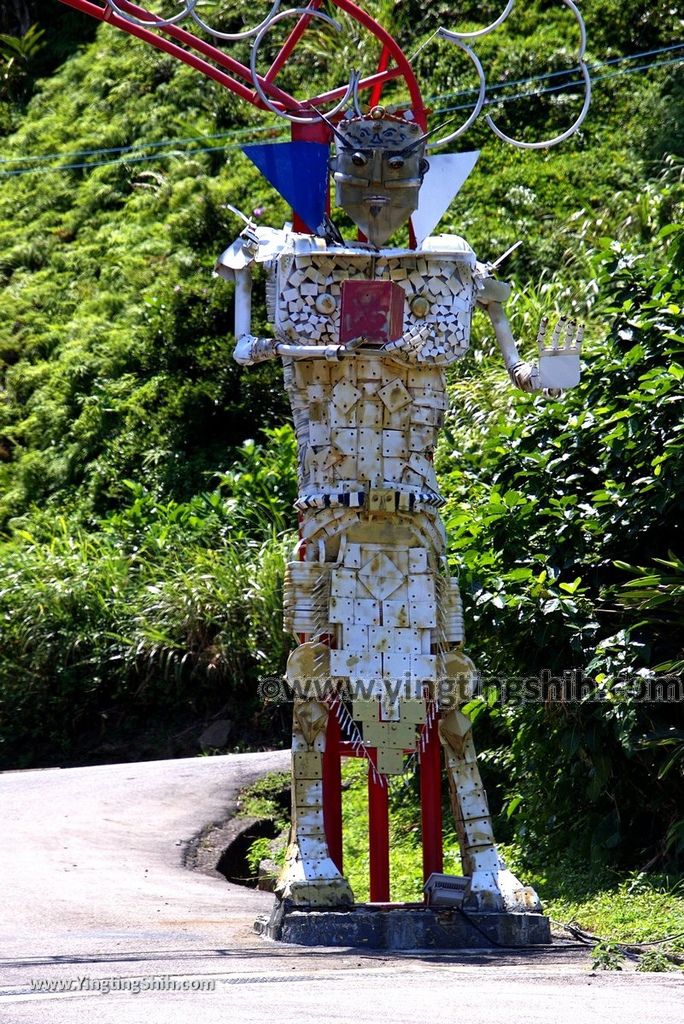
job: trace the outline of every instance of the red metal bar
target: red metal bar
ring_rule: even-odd
[[[230,90],[257,107],[263,108],[263,104],[256,92],[230,76],[235,74],[249,84],[252,80],[249,68],[197,36],[175,25],[152,30],[132,23],[118,16],[108,7],[86,0],[59,0],[64,4],[101,21],[105,21],[184,62]],[[419,87],[409,62],[400,47],[387,31],[351,0],[333,0],[335,6],[347,13],[380,40],[397,65],[364,80],[359,87],[365,89],[398,77],[403,77],[407,84],[415,117],[421,127],[425,128],[425,112]],[[321,102],[321,97],[302,102],[275,86],[271,81],[259,75],[259,80],[265,91],[285,109],[305,111],[308,104]],[[123,0],[128,10],[139,17],[153,19],[149,12],[127,0]],[[217,64],[216,68],[182,47],[191,48]],[[282,50],[275,62],[287,59],[299,38],[296,38],[284,56]],[[348,88],[344,86],[332,92],[331,98],[339,98]],[[182,46],[175,46],[156,32],[163,32]],[[219,68],[230,71],[231,75],[224,74]]]
[[[224,68],[239,76],[252,85],[251,69],[229,55],[219,48],[207,42],[199,36],[176,25],[172,25],[158,29],[215,61]],[[257,76],[264,90],[287,109],[293,104],[298,107],[298,101],[287,93],[264,80],[261,76]],[[142,18],[150,14],[131,0],[119,0],[133,15]],[[252,90],[250,94],[252,98],[251,102],[264,107],[256,91]]]
[[[173,56],[216,81],[253,105],[263,108],[263,104],[255,91],[180,46],[175,45],[150,29],[138,26],[118,16],[107,7],[103,8],[87,0],[59,0],[64,4],[116,27]],[[179,42],[196,50],[221,66],[251,83],[250,69],[197,36],[176,26],[160,29]],[[259,76],[263,88],[276,102],[288,109],[299,107],[299,102],[281,89],[265,81]],[[148,11],[132,3],[127,3],[126,7],[137,17],[151,17]]]
[[[436,717],[429,726],[425,746],[420,757],[420,788],[422,821],[423,873],[425,882],[432,872],[443,872],[442,812],[441,793],[441,745],[438,732],[438,722]]]
[[[291,123],[291,141],[302,141],[323,143],[329,145],[332,137],[332,133],[328,126],[321,120],[307,124]],[[310,229],[293,210],[293,231],[310,234]],[[326,213],[330,215],[330,191],[328,187],[328,194],[326,204]]]
[[[343,872],[342,799],[340,741],[340,725],[333,705],[330,710],[326,734],[326,744],[322,762],[324,824],[327,843],[331,859],[341,873]]]
[[[371,108],[380,103],[384,80],[374,85],[369,101]],[[386,71],[388,67],[390,56],[389,49],[385,43],[382,50],[378,65],[378,73]]]
[[[373,87],[378,83],[393,80],[402,76],[402,72],[400,68],[392,68],[385,72],[377,73],[360,80],[358,88],[360,92]],[[319,107],[324,103],[338,100],[344,95],[347,90],[348,86],[344,85],[318,95],[309,100],[309,104]]]
[[[199,71],[207,77],[211,78],[249,102],[253,102],[253,92],[231,77],[195,55],[146,29],[119,18],[110,12],[110,8],[103,9],[85,0],[60,0],[64,4],[89,15],[99,20],[108,22],[154,47],[178,59]]]
[[[333,0],[336,6],[350,15],[367,29],[386,46],[396,63],[399,74],[405,78],[411,99],[411,106],[416,120],[424,130],[426,126],[426,114],[422,99],[421,92],[409,61],[393,37],[369,15],[351,0]],[[383,72],[388,80],[390,76],[390,72]]]
[[[389,795],[387,783],[369,765],[368,782],[369,836],[370,882],[370,901],[376,903],[387,903],[390,899],[389,819]],[[377,753],[371,750],[370,757],[373,764],[377,766]]]
[[[274,80],[284,64],[291,54],[310,23],[312,16],[304,14],[289,35],[265,76],[265,80],[270,83]],[[323,0],[310,0],[307,7],[312,10],[318,9],[322,4]]]

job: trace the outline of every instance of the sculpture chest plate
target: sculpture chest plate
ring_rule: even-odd
[[[457,253],[392,250],[382,250],[376,254],[364,249],[350,248],[311,252],[283,252],[275,262],[275,302],[272,311],[275,329],[279,335],[316,344],[334,344],[340,341],[342,283],[346,281],[386,281],[398,285],[404,292],[402,333],[425,324],[429,324],[436,343],[444,350],[465,352],[469,345],[470,322],[474,303],[474,286],[470,252]]]

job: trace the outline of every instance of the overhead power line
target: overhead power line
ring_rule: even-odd
[[[564,83],[529,92],[525,91],[499,97],[486,97],[484,106],[505,103],[520,99],[528,99],[573,88],[584,87],[584,80],[578,78]],[[599,82],[626,74],[633,74],[668,65],[680,64],[684,62],[684,55],[661,61],[654,61],[634,67],[623,68],[603,75],[592,75],[592,86]],[[454,106],[442,107],[433,112],[437,114],[444,114],[469,109],[472,104],[466,103]],[[572,74],[571,70],[563,74]]]
[[[589,65],[592,72],[601,68],[625,62],[672,52],[676,50],[684,50],[684,41],[668,46],[595,62]],[[568,69],[543,73],[538,75],[510,81],[500,82],[488,87],[487,92],[489,93],[521,85],[544,81],[576,73],[577,67]],[[479,91],[478,87],[474,87],[444,94],[437,94],[426,98],[430,102],[453,99],[463,95],[475,94]]]
[[[0,166],[9,163],[45,162],[56,159],[69,159],[78,160],[86,156],[107,155],[114,153],[133,153],[139,150],[191,144],[195,142],[215,141],[219,139],[231,139],[260,132],[281,134],[276,127],[269,126],[252,126],[209,135],[202,135],[110,147],[102,147],[23,156],[0,157]],[[495,84],[487,88],[489,94],[504,89],[573,74],[578,69],[568,69]],[[668,53],[678,49],[684,50],[684,42],[672,45],[594,63],[591,70],[596,70],[602,67],[646,57]],[[427,97],[427,102],[452,99],[477,93],[478,88],[470,88]],[[457,111],[460,107],[442,108]],[[655,61],[649,66],[659,66]]]
[[[171,139],[120,146],[85,149],[69,152],[56,152],[26,156],[4,157],[0,158],[0,164],[31,161],[47,161],[52,159],[79,158],[85,156],[118,153],[132,152],[142,149],[157,148],[172,145],[190,144],[194,142],[233,138],[243,135],[252,135],[257,132],[274,132],[273,126],[249,126],[251,127],[213,134]]]
[[[95,148],[66,152],[7,157],[0,157],[0,166],[17,163],[33,165],[0,171],[0,177],[18,176],[35,173],[52,173],[117,165],[148,162],[174,156],[236,150],[241,148],[241,144],[230,140],[260,132],[268,132],[277,139],[285,136],[272,126],[251,126],[222,133],[131,144],[126,146]],[[585,85],[581,79],[571,80],[530,92],[525,91],[503,96],[488,96],[485,103],[489,105],[506,103],[523,98],[528,99]],[[592,82],[596,83],[625,74],[645,73],[651,69],[684,62],[684,54],[664,60],[647,62],[636,66],[629,66],[601,75],[592,75]],[[576,74],[578,68],[574,68],[497,84],[488,88],[488,94],[504,89]],[[592,70],[645,57],[684,50],[684,42],[670,46],[594,63]],[[476,89],[466,89],[427,98],[432,100],[456,98],[474,93]],[[189,146],[197,142],[216,141],[220,139],[226,140],[224,145],[196,147],[179,151],[178,146]],[[443,114],[468,109],[471,103],[438,108],[434,113]],[[97,161],[83,160],[85,156],[110,155],[116,153],[121,154],[120,158]],[[53,167],[39,166],[49,160],[75,158],[77,162],[63,163]],[[137,154],[152,149],[157,152]]]

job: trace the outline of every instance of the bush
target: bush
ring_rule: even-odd
[[[657,615],[645,618],[623,563],[649,565],[682,547],[684,461],[680,422],[684,345],[682,325],[682,226],[664,226],[649,250],[613,245],[602,257],[599,282],[611,326],[606,337],[590,346],[584,383],[555,404],[523,396],[489,404],[488,410],[459,412],[460,385],[456,384],[456,414],[439,462],[449,500],[444,514],[451,540],[451,559],[469,590],[470,648],[484,673],[501,680],[522,675],[536,680],[534,688],[505,699],[505,685],[494,685],[471,705],[488,746],[483,759],[509,797],[510,825],[536,858],[571,847],[580,856],[631,860],[663,855],[668,831],[680,820],[681,759],[667,772],[663,771],[670,748],[651,741],[682,725],[681,705],[645,701],[645,686],[682,661],[681,613],[673,618],[675,592],[658,590]],[[574,672],[588,684],[583,699],[559,695],[558,677]]]

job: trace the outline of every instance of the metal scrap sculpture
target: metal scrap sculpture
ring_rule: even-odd
[[[298,443],[300,542],[287,568],[284,620],[299,643],[288,660],[287,677],[294,695],[291,841],[275,893],[297,907],[351,905],[354,897],[341,869],[339,806],[334,767],[323,786],[327,759],[347,752],[368,757],[371,788],[371,898],[389,900],[387,837],[382,835],[382,803],[387,777],[403,773],[406,755],[415,754],[421,762],[425,875],[441,870],[440,745],[444,752],[466,886],[464,906],[477,910],[539,910],[537,895],[507,870],[496,847],[468,719],[459,709],[475,679],[475,667],[463,651],[463,616],[458,581],[447,573],[445,532],[438,511],[442,503],[432,457],[447,406],[445,369],[468,351],[472,311],[478,306],[488,313],[511,380],[519,389],[556,395],[579,381],[580,328],[561,319],[547,341],[545,321],[540,328],[538,365],[521,360],[503,308],[511,290],[460,236],[430,234],[474,162],[475,153],[428,158],[428,151],[453,141],[475,121],[485,104],[485,74],[469,42],[499,26],[512,10],[511,0],[495,23],[477,33],[438,32],[470,57],[479,77],[478,99],[461,127],[430,143],[422,101],[411,68],[396,43],[351,0],[335,0],[333,4],[374,33],[384,46],[378,72],[364,80],[353,71],[348,84],[300,102],[276,87],[275,76],[313,19],[336,25],[317,0],[305,7],[281,12],[277,1],[257,27],[232,33],[210,28],[192,0],[174,17],[162,20],[126,0],[61,0],[132,33],[194,65],[251,102],[293,122],[293,144],[247,147],[245,151],[295,205],[295,226],[276,230],[249,223],[218,261],[217,271],[236,283],[235,359],[244,365],[280,358]],[[586,87],[583,107],[571,129],[543,143],[512,140],[487,114],[488,125],[503,140],[526,149],[556,144],[577,129],[586,115],[590,97],[583,22],[573,0],[561,0],[576,17],[580,32],[579,69]],[[298,21],[268,74],[257,73],[260,45],[273,25],[290,16]],[[264,267],[271,337],[253,336],[251,321],[252,270]],[[359,240],[343,240],[326,211],[329,142],[335,144],[330,163],[338,203],[362,232]],[[179,25],[185,19],[221,42],[253,37],[249,69]],[[402,76],[409,98],[391,111],[380,104],[382,85]],[[407,248],[385,247],[394,231],[411,222],[412,244]],[[298,167],[306,184],[297,187]]]

